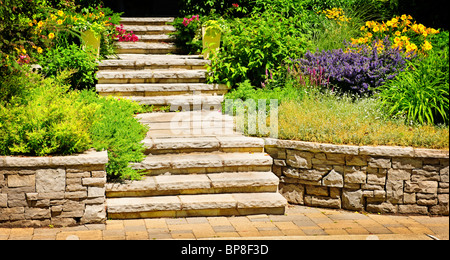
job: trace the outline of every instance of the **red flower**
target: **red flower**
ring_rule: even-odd
[[[233,3],[232,5],[233,7],[238,8],[240,6],[236,3]]]

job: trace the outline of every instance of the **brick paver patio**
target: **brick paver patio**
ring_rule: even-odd
[[[449,216],[442,217],[365,214],[354,212],[289,205],[285,215],[260,215],[229,217],[203,217],[121,220],[109,220],[103,225],[90,225],[68,228],[16,228],[12,229],[0,228],[0,240],[144,240],[189,239],[226,239],[279,240],[283,239],[320,240],[334,239],[339,240],[397,240],[429,240],[436,239],[449,240]]]

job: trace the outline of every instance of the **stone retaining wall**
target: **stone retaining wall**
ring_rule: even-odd
[[[52,225],[56,227],[61,226],[69,226],[81,224],[103,223],[106,221],[105,194],[106,176],[105,165],[108,161],[107,152],[99,152],[89,151],[81,155],[54,157],[0,157],[0,227],[40,227]]]
[[[310,206],[385,213],[449,215],[449,150],[420,149],[397,147],[381,147],[337,145],[266,139],[266,150],[274,159],[273,171],[280,179],[280,191],[290,203]]]

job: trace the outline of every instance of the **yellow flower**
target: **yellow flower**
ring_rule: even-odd
[[[57,23],[59,25],[63,24],[63,20],[58,20]]]
[[[53,14],[50,15],[52,20],[55,21],[57,18],[57,16]]]
[[[401,32],[400,31],[396,31],[395,34],[397,36],[401,36]]]
[[[43,51],[44,50],[40,47],[38,47],[37,50],[38,53],[42,53]]]
[[[405,15],[407,14],[403,14],[401,17],[401,21],[402,19],[403,21],[408,19],[409,18]]]
[[[53,33],[51,33],[48,35],[49,39],[53,39],[55,36],[55,34]]]
[[[42,27],[44,24],[44,22],[43,21],[39,21],[37,25],[38,25],[38,28]]]
[[[425,42],[422,47],[422,48],[424,51],[428,51],[432,49],[433,48],[430,42],[426,41]]]
[[[377,26],[376,26],[373,28],[373,32],[377,32],[381,29]]]
[[[58,13],[58,15],[62,17],[64,14],[65,13],[61,10],[60,10],[56,13]]]

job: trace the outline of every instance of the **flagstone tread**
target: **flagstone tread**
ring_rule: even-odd
[[[148,175],[160,175],[165,173],[178,174],[193,174],[247,171],[270,171],[273,160],[270,156],[264,153],[232,153],[210,152],[204,153],[173,154],[151,155],[147,156],[141,163],[132,163],[132,168],[146,171]]]
[[[126,24],[138,24],[159,25],[166,24],[174,22],[174,18],[172,17],[122,17],[121,19],[121,23],[125,25]]]
[[[231,151],[238,152],[240,148],[255,148],[250,151],[262,152],[264,147],[264,139],[241,136],[211,136],[209,137],[186,137],[164,138],[147,138],[143,140],[144,145],[147,154],[174,153],[181,153],[184,151],[189,150],[193,151],[197,150],[220,151],[225,151],[229,152]],[[235,151],[231,149],[235,147]],[[156,124],[150,124],[153,126]]]
[[[126,93],[130,93],[136,96],[164,96],[186,94],[194,94],[195,91],[202,93],[211,92],[219,94],[224,94],[228,91],[228,87],[226,85],[216,84],[194,83],[189,84],[189,83],[143,83],[139,84],[97,84],[96,89],[99,93],[103,95],[110,94],[120,94],[125,95]]]
[[[106,194],[108,198],[121,197],[133,197],[152,196],[171,195],[194,194],[207,194],[257,192],[276,192],[279,184],[279,179],[271,172],[231,172],[229,173],[203,174],[201,175],[176,175],[144,176],[140,181],[127,181],[123,183],[108,183],[106,189]]]
[[[172,111],[175,110],[179,110],[179,108],[186,110],[190,110],[194,105],[199,104],[197,108],[192,109],[197,110],[205,109],[210,111],[212,106],[216,109],[220,109],[222,103],[225,97],[221,95],[214,96],[206,95],[172,95],[170,96],[158,96],[138,97],[140,96],[123,97],[138,102],[143,105],[164,106],[170,106]]]
[[[156,70],[138,70],[134,71],[118,70],[104,70],[97,72],[97,76],[99,79],[120,79],[135,78],[139,79],[144,78],[169,78],[167,79],[178,78],[182,79],[191,78],[197,78],[204,79],[206,76],[206,70]]]
[[[241,215],[242,210],[247,214],[252,212],[247,210],[253,210],[262,209],[266,211],[269,209],[275,209],[282,214],[287,204],[286,200],[280,193],[253,193],[241,194],[238,193],[234,194],[217,194],[195,195],[164,196],[158,197],[126,198],[107,198],[108,214],[108,218],[130,218],[151,217],[165,215],[180,216],[184,215],[193,216],[206,216],[215,215],[220,212],[224,215]],[[159,214],[153,214],[151,213],[162,212]]]
[[[172,33],[176,31],[175,27],[171,25],[135,25],[124,24],[123,29],[124,29],[129,32],[133,31],[133,33],[139,36],[139,35],[144,34],[167,34]]]
[[[134,57],[127,56],[123,59],[110,59],[102,61],[99,65],[99,68],[107,70],[112,68],[123,69],[131,68],[136,69],[141,69],[147,67],[152,66],[156,68],[165,69],[170,68],[170,66],[204,66],[211,63],[210,61],[198,59],[191,58],[175,57],[170,57],[176,55],[167,55],[160,57],[146,57],[151,55],[146,55],[143,57],[141,56]]]

